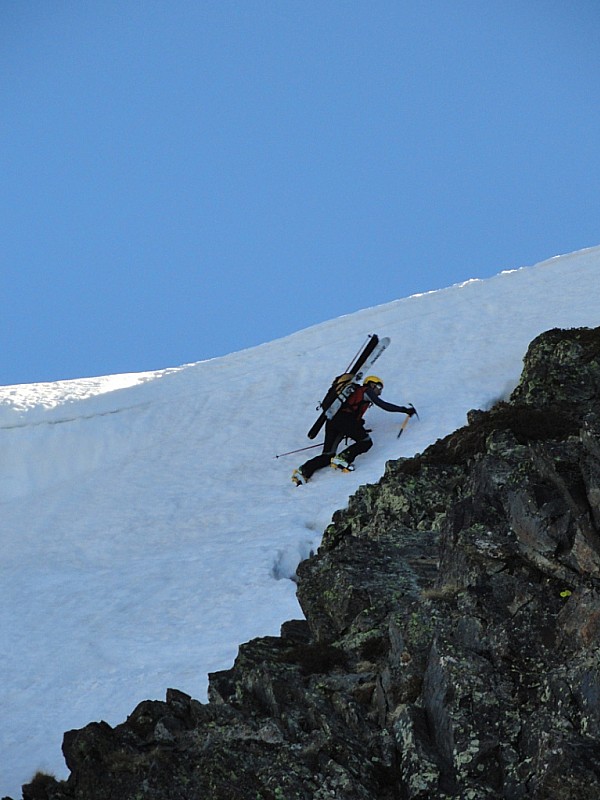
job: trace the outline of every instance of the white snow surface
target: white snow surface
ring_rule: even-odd
[[[206,701],[207,673],[231,667],[240,643],[257,636],[278,635],[282,621],[302,616],[292,579],[298,562],[318,547],[322,531],[359,485],[378,481],[387,460],[413,455],[465,423],[468,409],[487,407],[510,392],[518,380],[529,341],[549,328],[600,325],[600,246],[527,267],[400,300],[329,321],[279,340],[224,357],[157,372],[0,388],[1,661],[0,796],[21,797],[20,786],[40,770],[64,779],[67,774],[61,752],[62,732],[102,719],[116,726],[144,699],[163,699],[169,686]],[[371,408],[367,418],[376,446],[357,460],[354,474],[320,470],[308,485],[296,488],[289,479],[293,468],[318,450],[275,459],[278,453],[312,444],[305,434],[316,417],[315,407],[334,375],[341,373],[372,332],[391,337],[391,344],[372,370],[385,379],[384,399],[401,404],[414,403],[420,414],[397,439],[402,416]]]

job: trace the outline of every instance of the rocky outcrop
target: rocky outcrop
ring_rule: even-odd
[[[509,400],[487,411],[470,411],[467,425],[415,457],[388,463],[380,484],[362,487],[326,530],[319,552],[298,567],[298,596],[307,620],[285,623],[280,637],[255,640],[241,646],[233,668],[211,675],[207,705],[171,689],[164,702],[142,702],[119,727],[98,723],[65,734],[63,750],[71,775],[64,783],[41,775],[23,789],[24,800],[369,800],[424,800],[431,798],[534,800],[597,800],[600,787],[600,330],[547,331],[529,346],[521,382]]]

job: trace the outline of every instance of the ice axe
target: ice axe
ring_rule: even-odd
[[[397,436],[397,438],[400,438],[410,419],[412,415],[407,415],[401,426]],[[414,411],[414,415],[416,415],[419,420],[419,416],[413,404],[412,403],[408,405]]]

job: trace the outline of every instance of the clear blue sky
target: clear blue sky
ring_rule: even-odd
[[[0,166],[1,172],[0,385],[163,368],[220,355],[264,342],[340,315],[474,277],[482,277],[600,243],[600,6],[596,0],[204,0],[5,0],[0,5]]]

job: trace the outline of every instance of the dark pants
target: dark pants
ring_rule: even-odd
[[[309,479],[315,471],[329,465],[332,457],[336,454],[340,442],[346,437],[353,440],[354,444],[350,445],[340,454],[348,463],[352,463],[357,455],[368,451],[372,446],[373,442],[364,427],[363,419],[358,419],[348,412],[339,410],[334,417],[326,423],[325,432],[325,439],[322,453],[304,463],[300,468],[304,476]]]

